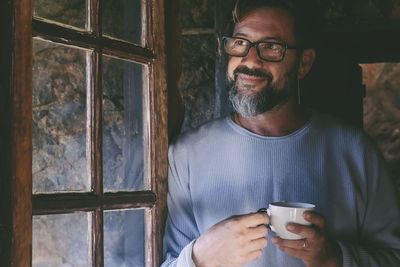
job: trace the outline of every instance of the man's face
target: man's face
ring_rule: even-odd
[[[230,99],[236,111],[242,115],[248,117],[255,116],[270,110],[276,106],[285,102],[295,93],[296,88],[298,64],[296,50],[292,49],[287,49],[283,61],[279,62],[269,62],[261,59],[258,55],[255,47],[252,47],[246,57],[230,57],[227,72],[228,80],[231,86],[230,93]],[[287,12],[281,9],[271,8],[263,8],[249,12],[235,27],[232,37],[241,37],[249,40],[253,42],[266,41],[273,41],[284,42],[292,46],[296,45],[293,28],[293,23],[292,19]]]

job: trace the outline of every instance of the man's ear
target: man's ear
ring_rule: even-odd
[[[315,49],[311,48],[309,48],[303,50],[300,59],[298,73],[297,77],[298,79],[302,79],[307,75],[311,68],[314,62],[316,57],[316,53]]]

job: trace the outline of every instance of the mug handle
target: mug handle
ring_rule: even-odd
[[[256,212],[262,212],[267,213],[268,217],[271,218],[271,212],[269,208],[261,208]],[[275,232],[276,232],[276,231],[271,222],[271,221],[270,219],[270,223],[266,226],[270,229]]]

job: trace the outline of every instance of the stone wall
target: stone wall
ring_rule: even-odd
[[[366,96],[364,99],[364,129],[376,142],[388,164],[400,191],[400,63],[379,63],[377,64],[362,64],[363,72],[363,81],[366,86]]]
[[[57,191],[86,191],[90,188],[87,170],[86,151],[86,75],[86,52],[81,50],[35,39],[34,43],[33,82],[33,136],[32,145],[33,149],[32,164],[33,193],[45,193]]]
[[[186,109],[185,117],[182,128],[183,132],[187,129],[196,127],[214,117],[215,99],[215,75],[216,45],[215,22],[215,1],[211,0],[195,0],[191,1],[187,0],[180,0],[182,39],[183,69],[179,85],[180,90]]]

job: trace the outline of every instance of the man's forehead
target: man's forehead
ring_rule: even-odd
[[[290,39],[294,38],[293,33],[293,20],[289,14],[285,10],[276,8],[260,8],[262,9],[253,10],[249,12],[244,16],[242,20],[235,24],[233,35],[239,37],[250,37],[258,39],[257,41],[267,39]]]
[[[268,35],[260,35],[259,37],[255,37],[254,34],[250,35],[245,33],[237,32],[235,34],[235,31],[232,35],[233,37],[237,37],[247,39],[253,42],[259,42],[266,41],[264,42],[273,41],[277,41],[281,42],[286,40],[279,35],[279,33],[271,33]]]
[[[243,22],[245,23],[240,23],[236,24],[233,32],[234,36],[240,37],[249,37],[255,35],[259,35],[263,37],[261,38],[275,37],[281,35],[281,33],[280,29],[276,27],[277,26],[273,24],[257,23],[253,23]]]

